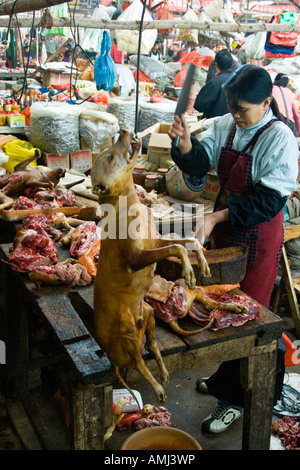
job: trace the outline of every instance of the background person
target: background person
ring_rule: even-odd
[[[161,61],[162,57],[160,50],[160,43],[156,41],[153,46],[149,54],[149,57],[155,60],[160,61]]]
[[[289,82],[289,79],[287,75],[282,73],[277,74],[273,83],[273,88],[272,92],[273,96],[277,103],[279,110],[284,117],[287,118],[295,124],[294,129],[292,129],[295,135],[299,135],[300,131],[300,119],[297,108],[296,103],[296,99],[295,95],[287,86]]]
[[[210,64],[208,70],[206,79],[206,83],[207,83],[213,78],[216,76],[216,65],[215,58]],[[234,60],[233,60],[231,69],[233,71],[237,70],[240,66],[241,65],[238,61]],[[228,52],[229,52],[227,48],[226,47],[222,47],[218,52],[225,50]]]
[[[210,118],[227,114],[229,111],[226,100],[225,92],[222,85],[231,77],[233,73],[232,69],[233,59],[230,53],[225,49],[217,53],[215,57],[216,76],[201,88],[197,96],[193,107],[198,111],[203,113],[203,118]]]
[[[298,173],[298,145],[289,128],[283,123],[275,100],[272,99],[272,81],[268,72],[262,68],[248,64],[241,67],[229,80],[225,87],[230,113],[214,119],[213,123],[202,135],[199,141],[190,136],[189,128],[183,116],[175,117],[169,132],[171,139],[180,136],[179,148],[172,146],[172,158],[183,172],[202,180],[210,169],[216,168],[220,180],[221,190],[217,199],[214,212],[204,217],[204,226],[202,232],[196,234],[203,245],[205,237],[211,237],[211,248],[222,248],[244,244],[249,248],[245,278],[240,282],[241,290],[268,308],[277,272],[283,244],[283,214],[285,203],[295,187]],[[244,392],[239,379],[239,360],[223,362],[216,372],[207,379],[198,379],[196,388],[200,391],[206,390],[218,399],[217,407],[202,423],[203,432],[214,433],[224,432],[241,415],[244,402]],[[278,346],[275,392],[275,404],[281,395],[284,373],[284,340],[280,338]]]

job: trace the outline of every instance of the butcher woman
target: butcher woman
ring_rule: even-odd
[[[213,213],[205,216],[202,228],[196,227],[195,234],[202,244],[209,236],[212,248],[221,248],[246,244],[249,250],[246,274],[240,285],[243,291],[266,307],[268,307],[278,268],[283,242],[283,216],[284,206],[296,184],[298,173],[298,158],[299,152],[297,142],[292,132],[281,120],[276,102],[272,96],[272,82],[269,73],[263,68],[247,64],[238,69],[235,73],[224,85],[230,114],[215,118],[210,126],[198,140],[190,136],[189,128],[183,116],[175,117],[169,132],[170,138],[180,137],[178,147],[172,145],[172,158],[182,171],[198,179],[199,188],[204,181],[209,170],[216,169],[220,183],[220,190]],[[243,400],[243,390],[239,381],[239,361],[230,361],[221,364],[218,370],[211,377],[198,379],[196,385],[198,391],[207,392],[218,398],[217,406],[202,424],[203,431],[209,433],[217,433],[225,431],[242,414]],[[285,343],[280,339],[278,349],[275,394],[275,402],[279,399],[283,383]]]

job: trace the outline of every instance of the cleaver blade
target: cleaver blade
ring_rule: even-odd
[[[175,112],[175,115],[179,116],[184,113],[185,113],[190,95],[191,85],[192,84],[196,66],[192,63],[190,63],[188,71],[185,79],[183,85],[182,89],[179,96]],[[176,148],[178,146],[180,137],[178,135],[175,140],[175,144]]]

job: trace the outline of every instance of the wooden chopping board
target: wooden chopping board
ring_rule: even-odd
[[[203,251],[210,268],[211,273],[211,277],[207,278],[202,275],[199,270],[196,255],[192,252],[187,253],[195,273],[197,285],[207,286],[217,284],[235,284],[241,282],[245,276],[248,253],[248,248],[245,246],[238,246],[220,249]],[[181,260],[175,257],[170,257],[157,263],[156,273],[170,281],[175,281],[178,279],[182,278],[182,267]]]
[[[63,213],[67,216],[77,216],[83,220],[92,220],[96,215],[96,206],[82,206],[78,205],[76,206],[65,207],[49,208],[38,208],[19,210],[10,209],[6,210],[5,209],[0,211],[0,216],[5,220],[13,222],[23,220],[23,218],[29,215],[33,215],[42,213],[49,216],[57,212]]]

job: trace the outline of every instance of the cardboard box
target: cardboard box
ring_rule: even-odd
[[[208,173],[207,174],[207,182],[205,187],[201,194],[201,198],[202,197],[215,201],[220,188],[219,179],[216,173],[210,172]]]
[[[70,168],[76,170],[80,172],[84,172],[88,170],[92,167],[92,154],[90,149],[84,149],[70,154]]]
[[[42,73],[42,86],[47,88],[51,85],[56,84],[63,84],[65,85],[70,83],[70,79],[71,75],[70,73],[62,73],[61,71],[43,70]]]
[[[9,142],[15,140],[19,139],[18,138],[12,135],[8,134],[2,134],[4,135],[0,135],[0,148],[3,152],[4,150],[4,146]]]
[[[7,118],[7,123],[9,127],[25,127],[25,116],[23,115],[18,115],[14,114],[12,115],[8,115]]]
[[[162,168],[169,168],[169,166],[175,164],[171,157],[171,147],[172,143],[170,137],[168,136],[168,132],[171,126],[171,123],[158,123],[146,129],[138,135],[142,139],[146,137],[150,134],[150,136],[147,148],[147,159]],[[197,121],[199,122],[189,124],[191,135],[196,135],[203,130],[203,121]]]
[[[69,169],[70,167],[70,161],[69,154],[61,155],[52,154],[46,153],[42,153],[42,159],[45,165],[46,166],[52,169],[61,168],[65,169]]]
[[[161,168],[167,168],[174,163],[171,157],[171,147],[172,143],[170,138],[167,133],[171,126],[171,124],[167,123],[158,123],[143,131],[138,137],[143,138],[150,134],[150,138],[148,143],[147,154],[147,159],[153,163],[157,164]]]

